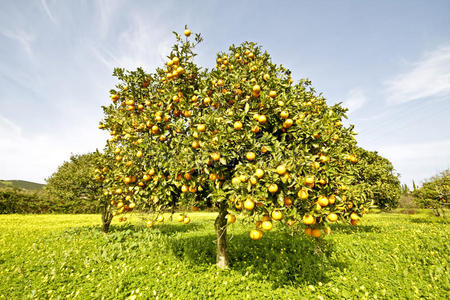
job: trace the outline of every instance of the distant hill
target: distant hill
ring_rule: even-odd
[[[0,180],[0,187],[13,187],[28,190],[39,190],[43,188],[44,186],[44,184],[40,184],[38,183],[20,180]]]

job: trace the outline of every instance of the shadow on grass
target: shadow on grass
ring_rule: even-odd
[[[120,225],[112,225],[110,228],[109,233],[124,232],[138,232],[147,231],[155,233],[160,233],[166,235],[173,235],[180,232],[188,232],[197,230],[203,226],[201,226],[193,223],[189,224],[166,224],[158,224],[150,228],[145,227],[147,226],[141,225],[126,224]],[[99,231],[102,228],[98,227]]]
[[[414,218],[410,219],[410,222],[420,224],[448,224],[449,222],[448,217],[439,217],[433,216],[430,218]]]
[[[261,240],[252,241],[247,234],[234,234],[228,242],[228,251],[231,270],[240,272],[244,276],[256,276],[258,280],[271,282],[274,288],[285,286],[293,286],[302,283],[314,284],[320,282],[325,283],[329,281],[327,275],[337,268],[342,269],[346,267],[346,263],[333,258],[333,246],[330,242],[322,240],[318,242],[306,237],[294,236],[281,232],[267,233]],[[173,254],[184,263],[208,267],[216,263],[216,237],[213,233],[199,236],[182,236],[169,242],[169,246]]]
[[[257,280],[270,282],[274,288],[285,286],[294,286],[300,284],[315,284],[319,282],[325,283],[329,281],[328,274],[332,274],[334,270],[342,270],[347,267],[348,263],[337,259],[333,254],[334,248],[332,241],[324,240],[316,241],[303,235],[296,235],[292,236],[285,232],[275,232],[265,233],[261,240],[255,241],[250,239],[247,232],[238,234],[228,235],[228,251],[231,270]],[[175,258],[184,264],[209,268],[216,264],[216,237],[214,233],[204,233],[204,226],[193,224],[169,224],[157,225],[150,229],[141,225],[125,224],[111,226],[110,232],[105,236],[109,242],[117,243],[128,242],[132,246],[147,239],[153,239],[153,234],[166,236],[161,247],[167,247]],[[64,233],[71,238],[77,235],[98,236],[101,232],[101,226],[72,227]],[[357,230],[352,226],[343,226],[341,230]],[[373,226],[359,226],[368,231],[373,231]]]
[[[64,230],[64,234],[74,235],[99,234],[103,234],[110,237],[117,236],[136,236],[144,234],[163,234],[161,235],[171,236],[181,232],[184,233],[198,230],[201,226],[193,223],[189,224],[158,224],[149,229],[143,225],[138,225],[126,223],[118,225],[111,225],[108,233],[103,233],[100,226],[96,225],[88,226],[72,227]]]
[[[378,233],[382,231],[380,227],[379,226],[367,225],[360,225],[356,226],[344,224],[333,224],[331,227],[332,231],[337,233],[346,234],[351,234],[365,232],[363,233],[373,232]]]

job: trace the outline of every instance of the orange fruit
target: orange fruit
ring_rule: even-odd
[[[286,172],[287,171],[285,166],[284,165],[280,165],[276,168],[276,172],[280,175],[284,175]]]
[[[289,226],[293,226],[295,223],[296,222],[295,219],[291,219],[293,218],[290,219],[285,223]]]
[[[197,126],[197,130],[200,132],[204,132],[206,129],[206,128],[205,124],[198,124]]]
[[[241,210],[243,206],[243,203],[241,201],[237,201],[235,204],[235,208],[239,210]]]
[[[283,111],[280,113],[280,117],[283,119],[287,119],[289,116],[289,112],[285,111]]]
[[[255,225],[257,229],[261,229],[262,225],[262,221],[256,221]]]
[[[307,176],[305,179],[305,185],[311,188],[314,187],[315,180],[314,176]]]
[[[330,213],[327,217],[328,221],[332,222],[336,222],[338,218],[337,214],[333,213]]]
[[[195,140],[196,141],[193,141],[191,145],[193,147],[191,148],[198,149],[200,146],[199,141]]]
[[[151,129],[151,130],[153,134],[157,134],[159,131],[159,127],[157,125],[153,125]]]
[[[287,129],[291,127],[293,124],[293,120],[291,119],[286,119],[283,123],[283,125],[282,123],[283,128]]]
[[[262,229],[266,231],[270,231],[273,227],[273,225],[271,221],[263,221],[261,225]]]
[[[265,124],[267,120],[266,116],[264,115],[259,115],[258,120],[259,123],[261,124]]]
[[[352,220],[356,220],[355,221],[359,220],[359,217],[356,213],[352,212],[350,216],[351,221]]]
[[[262,178],[264,175],[264,171],[262,169],[258,169],[255,171],[255,175],[259,178]]]
[[[226,217],[227,219],[227,223],[230,224],[236,223],[235,222],[236,220],[236,216],[232,214],[228,214]]]
[[[220,160],[221,155],[219,155],[221,154],[217,152],[213,152],[211,155],[211,157],[213,161],[217,161]]]
[[[309,197],[309,194],[307,190],[306,189],[302,189],[298,191],[298,194],[297,194],[300,199],[305,200]]]
[[[312,236],[312,228],[308,227],[304,229],[306,230],[304,231],[307,236]]]
[[[311,225],[316,223],[314,222],[316,222],[314,217],[310,215],[304,215],[302,219],[303,223],[307,225]]]
[[[234,126],[233,124],[235,130],[241,130],[243,126],[242,122],[238,121],[234,122]]]
[[[265,222],[263,221],[270,221],[271,219],[269,215],[264,215],[261,220],[261,221]]]
[[[272,211],[271,215],[273,220],[279,221],[280,220],[281,220],[283,215],[281,211],[277,210],[273,210],[275,211]]]
[[[329,203],[328,198],[326,196],[322,195],[318,197],[317,203],[322,207],[327,206]]]
[[[278,187],[277,184],[273,183],[274,184],[270,184],[268,188],[269,192],[272,193],[276,193],[278,191]]]
[[[255,206],[255,202],[254,201],[250,199],[246,199],[244,202],[244,208],[248,210],[252,210]]]
[[[254,152],[250,152],[246,153],[246,156],[247,160],[252,161],[255,159],[256,155]]]
[[[289,197],[285,197],[284,200],[284,205],[286,206],[290,206],[294,203],[292,201]]]
[[[269,93],[269,97],[274,98],[277,96],[277,92],[273,90],[272,89]]]
[[[316,229],[318,228],[314,229],[313,229],[311,233],[312,236],[316,238],[318,238],[322,235],[320,229]]]
[[[250,231],[250,238],[253,240],[257,240],[261,239],[263,235],[261,230],[255,229],[254,229]]]
[[[191,31],[188,29],[187,29],[184,31],[184,35],[187,37],[189,37],[191,35]]]

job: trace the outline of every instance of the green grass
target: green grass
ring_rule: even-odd
[[[30,190],[34,191],[35,190],[41,190],[44,186],[44,184],[40,184],[38,183],[20,180],[0,180],[0,187],[13,187],[21,189]]]
[[[214,266],[215,252],[213,225],[214,213],[189,213],[193,221],[187,226],[171,221],[148,230],[135,215],[128,223],[113,223],[112,232],[106,235],[100,232],[98,215],[0,215],[0,299],[50,298],[109,299],[149,299],[204,299],[208,298],[227,299],[334,299],[338,298],[371,299],[415,299],[419,298],[444,299],[449,297],[449,225],[442,219],[435,218],[428,212],[414,215],[390,214],[370,214],[363,219],[358,227],[336,226],[318,249],[310,238],[298,234],[292,237],[279,226],[258,241],[251,241],[248,236],[250,225],[233,224],[229,230],[229,253],[232,266],[230,270],[220,271]]]

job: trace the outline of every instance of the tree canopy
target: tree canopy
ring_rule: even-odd
[[[396,208],[398,205],[401,193],[401,188],[398,174],[396,174],[392,163],[387,159],[381,156],[375,151],[369,151],[362,148],[358,147],[356,152],[361,162],[358,166],[357,181],[366,183],[366,192],[373,203],[375,205],[382,209],[389,209]]]
[[[428,208],[432,208],[438,216],[442,213],[444,207],[448,206],[448,202],[450,198],[450,169],[448,169],[429,179],[423,183],[421,187],[413,191],[413,196],[417,204],[423,207]]]
[[[43,191],[44,195],[56,203],[57,211],[68,213],[96,213],[100,211],[100,206],[98,201],[102,186],[100,182],[93,180],[94,175],[98,161],[101,155],[99,152],[76,155],[72,155],[69,160],[64,162],[48,179]],[[98,175],[96,175],[98,180]]]
[[[235,221],[234,214],[238,213],[253,221],[256,227],[249,232],[252,239],[262,238],[262,229],[270,231],[273,222],[278,221],[294,228],[304,229],[307,235],[318,237],[330,231],[328,224],[339,220],[356,224],[371,202],[364,191],[365,185],[356,178],[358,160],[353,128],[341,125],[346,109],[338,105],[328,106],[323,96],[315,91],[309,80],[303,79],[294,84],[289,70],[272,62],[270,55],[255,43],[245,42],[217,55],[216,66],[213,70],[202,69],[194,63],[194,49],[203,38],[197,34],[192,42],[188,33],[185,39],[176,33],[177,41],[169,55],[167,63],[152,73],[146,73],[140,68],[135,71],[115,69],[114,74],[119,81],[115,89],[110,90],[112,103],[104,108],[105,117],[98,127],[108,130],[111,136],[105,148],[105,156],[116,162],[100,175],[105,187],[104,196],[110,200],[116,215],[135,209],[151,212],[155,221],[161,213],[179,205],[190,205],[198,207],[212,205],[220,209],[216,224],[218,239],[218,265],[227,266],[225,242],[226,224]]]

